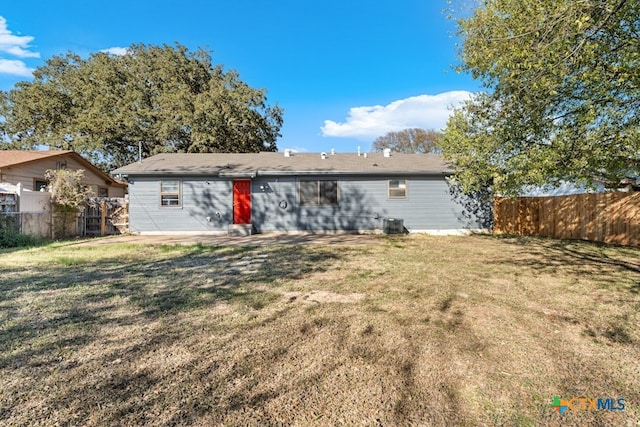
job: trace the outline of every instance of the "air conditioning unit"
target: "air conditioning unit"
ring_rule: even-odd
[[[383,230],[385,234],[404,234],[404,223],[403,219],[393,218],[384,218],[383,221]]]

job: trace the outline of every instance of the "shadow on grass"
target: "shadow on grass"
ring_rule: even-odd
[[[98,261],[62,254],[54,263],[30,272],[16,266],[0,278],[0,367],[21,377],[23,381],[3,381],[5,395],[0,402],[0,418],[15,421],[26,416],[55,423],[82,425],[112,425],[127,424],[186,425],[206,421],[211,425],[245,424],[248,418],[256,425],[283,424],[282,420],[294,420],[298,405],[324,405],[333,386],[328,377],[341,382],[342,391],[349,393],[347,360],[367,372],[372,366],[392,372],[399,380],[385,380],[397,393],[397,398],[386,398],[380,378],[366,384],[381,384],[379,412],[370,416],[384,421],[384,425],[409,424],[419,416],[429,420],[428,408],[420,406],[419,387],[415,380],[420,349],[412,338],[400,341],[404,352],[378,338],[373,325],[367,325],[352,343],[354,315],[340,309],[327,314],[324,307],[315,305],[294,314],[294,321],[282,318],[296,305],[292,302],[249,322],[226,329],[223,321],[207,322],[206,316],[188,318],[189,312],[222,303],[246,306],[248,312],[268,307],[276,294],[268,286],[281,279],[304,279],[307,275],[329,270],[340,257],[350,254],[349,249],[312,247],[238,247],[218,248],[193,246],[180,248],[160,247],[129,259],[102,258]],[[280,407],[302,390],[307,394],[275,414],[273,405]],[[311,350],[302,357],[318,357],[306,370],[300,352],[309,346]],[[447,393],[449,413],[457,413],[458,401]],[[328,397],[331,404],[338,408],[347,395]],[[202,328],[220,328],[211,333],[189,333],[189,328]],[[341,414],[332,414],[335,422]]]
[[[76,348],[87,344],[91,328],[111,325],[118,326],[137,324],[175,314],[223,303],[244,305],[250,309],[261,310],[279,295],[269,290],[269,284],[281,279],[302,277],[306,274],[326,270],[337,257],[337,250],[328,251],[314,247],[212,247],[197,245],[188,247],[157,247],[149,253],[123,259],[116,256],[93,261],[82,257],[62,256],[38,269],[12,268],[4,269],[0,277],[0,367],[29,364],[56,363],[52,350]]]
[[[640,280],[640,248],[623,247],[577,240],[561,240],[548,238],[501,236],[480,236],[480,238],[491,239],[501,239],[520,246],[522,250],[518,252],[518,256],[508,252],[504,258],[497,261],[507,263],[525,268],[531,268],[541,272],[550,273],[556,273],[561,270],[573,274],[596,274],[606,272],[616,272],[626,274],[629,278],[636,276]],[[640,282],[636,285],[632,285],[630,290],[637,293]]]

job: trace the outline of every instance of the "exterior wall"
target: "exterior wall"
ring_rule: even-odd
[[[46,170],[55,170],[61,166],[61,162],[65,163],[67,169],[74,170],[82,169],[85,170],[85,177],[84,184],[90,187],[93,192],[97,197],[99,187],[108,188],[108,197],[124,197],[125,188],[106,184],[104,178],[97,175],[71,156],[58,156],[60,157],[45,158],[31,162],[3,168],[1,173],[0,182],[6,182],[17,185],[20,182],[25,189],[36,190],[35,185],[36,180],[45,181],[44,175]]]
[[[452,200],[445,177],[407,178],[408,193],[406,199],[388,199],[388,178],[346,177],[336,177],[338,184],[338,206],[300,206],[298,198],[298,177],[257,178],[252,180],[251,197],[253,227],[259,232],[278,231],[282,232],[303,231],[327,232],[336,231],[374,231],[383,228],[384,218],[403,218],[405,228],[413,232],[441,232],[481,228],[476,222],[465,217],[462,207]],[[232,179],[182,178],[181,207],[160,207],[160,177],[132,177],[129,184],[130,210],[130,231],[144,233],[181,232],[226,232],[229,224],[233,222]],[[333,179],[328,176],[320,179]]]
[[[229,224],[233,221],[232,198],[232,180],[223,180],[215,178],[197,178],[181,179],[181,205],[177,207],[160,206],[160,177],[136,177],[129,180],[129,228],[131,232],[138,233],[185,232],[226,232]]]
[[[337,177],[339,206],[299,206],[298,195],[297,178],[261,178],[253,181],[252,198],[254,217],[254,227],[259,231],[293,231],[297,230],[314,231],[372,231],[382,229],[384,219],[389,218],[403,219],[405,228],[414,232],[429,231],[431,232],[481,228],[475,220],[466,218],[463,212],[463,207],[453,201],[445,177],[406,178],[408,189],[407,199],[388,199],[388,178],[356,177]],[[286,201],[286,209],[280,206],[281,201]],[[327,176],[320,179],[332,179]]]

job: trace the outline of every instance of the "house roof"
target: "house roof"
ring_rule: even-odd
[[[262,152],[260,153],[164,153],[153,156],[117,169],[111,172],[114,176],[157,175],[201,175],[227,177],[240,177],[300,175],[450,175],[454,172],[441,156],[433,154],[408,154],[392,153],[388,158],[381,153],[370,153],[359,155],[355,153],[326,154],[324,160],[320,153],[292,153],[288,158],[284,153]]]
[[[77,153],[71,150],[50,150],[46,151],[24,150],[0,150],[0,171],[3,169],[38,161],[43,159],[59,157],[72,157],[81,164],[88,170],[105,180],[109,185],[126,188],[127,184],[116,181],[110,176],[85,159]]]
[[[20,150],[2,150],[0,153],[0,169],[34,161],[46,158],[64,155],[74,152],[70,150],[56,150],[42,151]]]

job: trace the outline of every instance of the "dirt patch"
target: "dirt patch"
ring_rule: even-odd
[[[314,290],[308,293],[296,292],[287,292],[283,293],[283,297],[288,303],[299,302],[310,304],[325,304],[329,303],[352,304],[362,301],[365,297],[365,295],[361,293],[341,294],[320,290]]]

